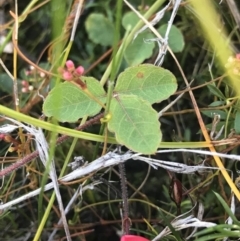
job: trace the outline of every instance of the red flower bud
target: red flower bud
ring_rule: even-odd
[[[64,77],[62,78],[68,81],[72,80],[73,78],[72,74],[70,72],[66,71],[64,71],[62,75]]]
[[[68,60],[67,62],[66,60],[66,64],[67,70],[72,71],[75,69],[75,66],[72,60]]]
[[[76,74],[80,76],[84,73],[84,67],[82,66],[78,66],[76,69]]]
[[[29,84],[26,80],[22,80],[21,83],[23,87],[28,87],[29,85]]]

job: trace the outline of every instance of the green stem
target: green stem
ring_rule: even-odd
[[[107,101],[105,112],[105,114],[106,116],[109,112],[111,101],[113,93],[114,86],[114,82],[110,81],[109,80],[108,86]]]
[[[121,63],[121,57],[119,53],[118,58],[116,54],[118,49],[118,43],[120,39],[120,28],[121,24],[122,8],[122,0],[118,0],[117,3],[116,21],[115,26],[114,41],[113,45],[112,62],[112,66],[113,66],[110,70],[109,75],[111,72],[111,76],[110,79],[108,83],[108,88],[106,104],[105,113],[105,117],[109,112],[110,106],[113,93],[114,85],[116,77],[119,67]],[[97,143],[94,150],[93,157],[93,161],[96,157],[99,149],[99,143]],[[103,135],[105,128],[107,128],[106,123],[102,123],[99,134],[102,135]]]
[[[121,62],[119,58],[118,60],[116,57],[116,55],[118,48],[118,43],[120,39],[120,30],[122,15],[122,5],[123,1],[122,0],[118,0],[117,3],[116,21],[115,26],[114,41],[113,46],[112,61],[113,65],[112,63],[113,69],[112,67],[111,76],[109,81],[111,82],[115,82],[115,80],[120,63]]]
[[[79,131],[68,128],[63,127],[33,118],[0,105],[0,113],[13,119],[33,125],[33,126],[42,128],[46,130],[66,135],[92,141],[100,142],[104,142],[104,136],[97,135],[91,134],[84,132]],[[170,149],[179,148],[200,148],[212,146],[212,145],[213,144],[202,141],[204,142],[162,142],[159,144],[159,148],[172,148]],[[113,144],[118,144],[118,143],[115,138],[109,137],[107,139],[108,143]]]
[[[51,24],[51,28],[52,40],[58,40],[53,44],[52,55],[51,59],[55,66],[59,66],[60,65],[60,61],[61,59],[59,58],[61,55],[65,44],[63,40],[64,40],[64,34],[62,30],[62,28],[66,19],[66,12],[67,14],[66,8],[67,8],[66,4],[67,4],[65,1],[53,0],[51,2]]]
[[[91,141],[102,142],[104,141],[104,136],[101,136],[84,132],[79,131],[68,128],[63,127],[34,118],[21,113],[15,111],[1,105],[0,106],[0,113],[7,116],[22,122],[24,122],[43,129],[54,132],[70,136]],[[111,138],[109,137],[107,142],[117,144],[117,142],[115,138]]]
[[[127,47],[132,41],[136,32],[144,25],[144,23],[141,19],[135,26],[126,39],[125,47]],[[155,2],[144,15],[145,18],[147,19],[153,15],[165,1],[163,0],[159,0]],[[107,79],[108,79],[113,67],[113,61],[111,61],[106,70],[104,74],[101,79],[100,83],[103,85],[106,83]],[[123,46],[122,44],[116,54],[116,58],[119,58],[121,54]]]

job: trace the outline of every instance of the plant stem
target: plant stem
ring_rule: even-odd
[[[119,170],[121,186],[122,196],[123,207],[122,224],[123,233],[126,235],[127,234],[129,234],[130,224],[129,214],[128,201],[128,196],[127,185],[126,176],[125,167],[124,163],[120,163],[118,166]]]
[[[127,47],[132,41],[136,32],[144,25],[144,23],[141,19],[135,26],[130,33],[126,39],[126,44],[125,42],[124,47]],[[153,15],[157,10],[164,2],[164,0],[157,0],[149,9],[145,14],[144,17],[147,19]],[[104,74],[101,79],[100,83],[103,85],[106,83],[107,79],[108,79],[113,67],[113,61],[111,61],[106,70]],[[115,58],[119,58],[121,54],[123,46],[122,44],[116,54]]]
[[[1,105],[0,106],[0,113],[7,116],[17,120],[23,122],[42,128],[46,130],[55,132],[69,136],[76,137],[83,139],[92,141],[103,142],[105,137],[97,135],[83,132],[63,127],[50,123],[31,117],[27,115],[22,114]],[[117,144],[116,140],[113,138],[108,137],[108,142],[110,143]]]

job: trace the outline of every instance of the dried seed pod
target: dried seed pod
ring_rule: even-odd
[[[172,177],[170,186],[169,191],[170,196],[171,198],[175,203],[177,207],[178,211],[178,215],[180,215],[181,211],[180,206],[181,206],[182,198],[182,185],[180,181],[174,177]]]

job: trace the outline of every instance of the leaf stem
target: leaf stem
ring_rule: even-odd
[[[63,127],[43,121],[15,111],[1,105],[0,106],[0,113],[16,120],[42,128],[46,130],[55,132],[73,137],[77,137],[82,139],[94,141],[99,142],[103,142],[104,140],[104,136],[86,133],[68,128]],[[228,139],[220,141],[216,141],[208,142],[204,141],[198,142],[162,142],[159,144],[159,148],[200,148],[209,147],[213,145],[215,146],[219,146],[229,144],[233,144],[237,142],[236,138],[232,138],[234,139]],[[115,138],[109,137],[108,138],[108,143],[113,144],[118,144]]]
[[[115,57],[118,58],[120,57],[122,50],[123,52],[123,47],[127,47],[130,44],[134,37],[134,35],[144,24],[144,23],[141,19],[135,26],[127,37],[124,45],[125,46],[121,45]],[[144,15],[145,18],[147,19],[153,15],[157,10],[164,2],[164,0],[157,0],[149,9]],[[111,61],[106,70],[104,74],[101,79],[100,83],[103,85],[106,83],[107,79],[108,79],[113,67],[113,61]]]

